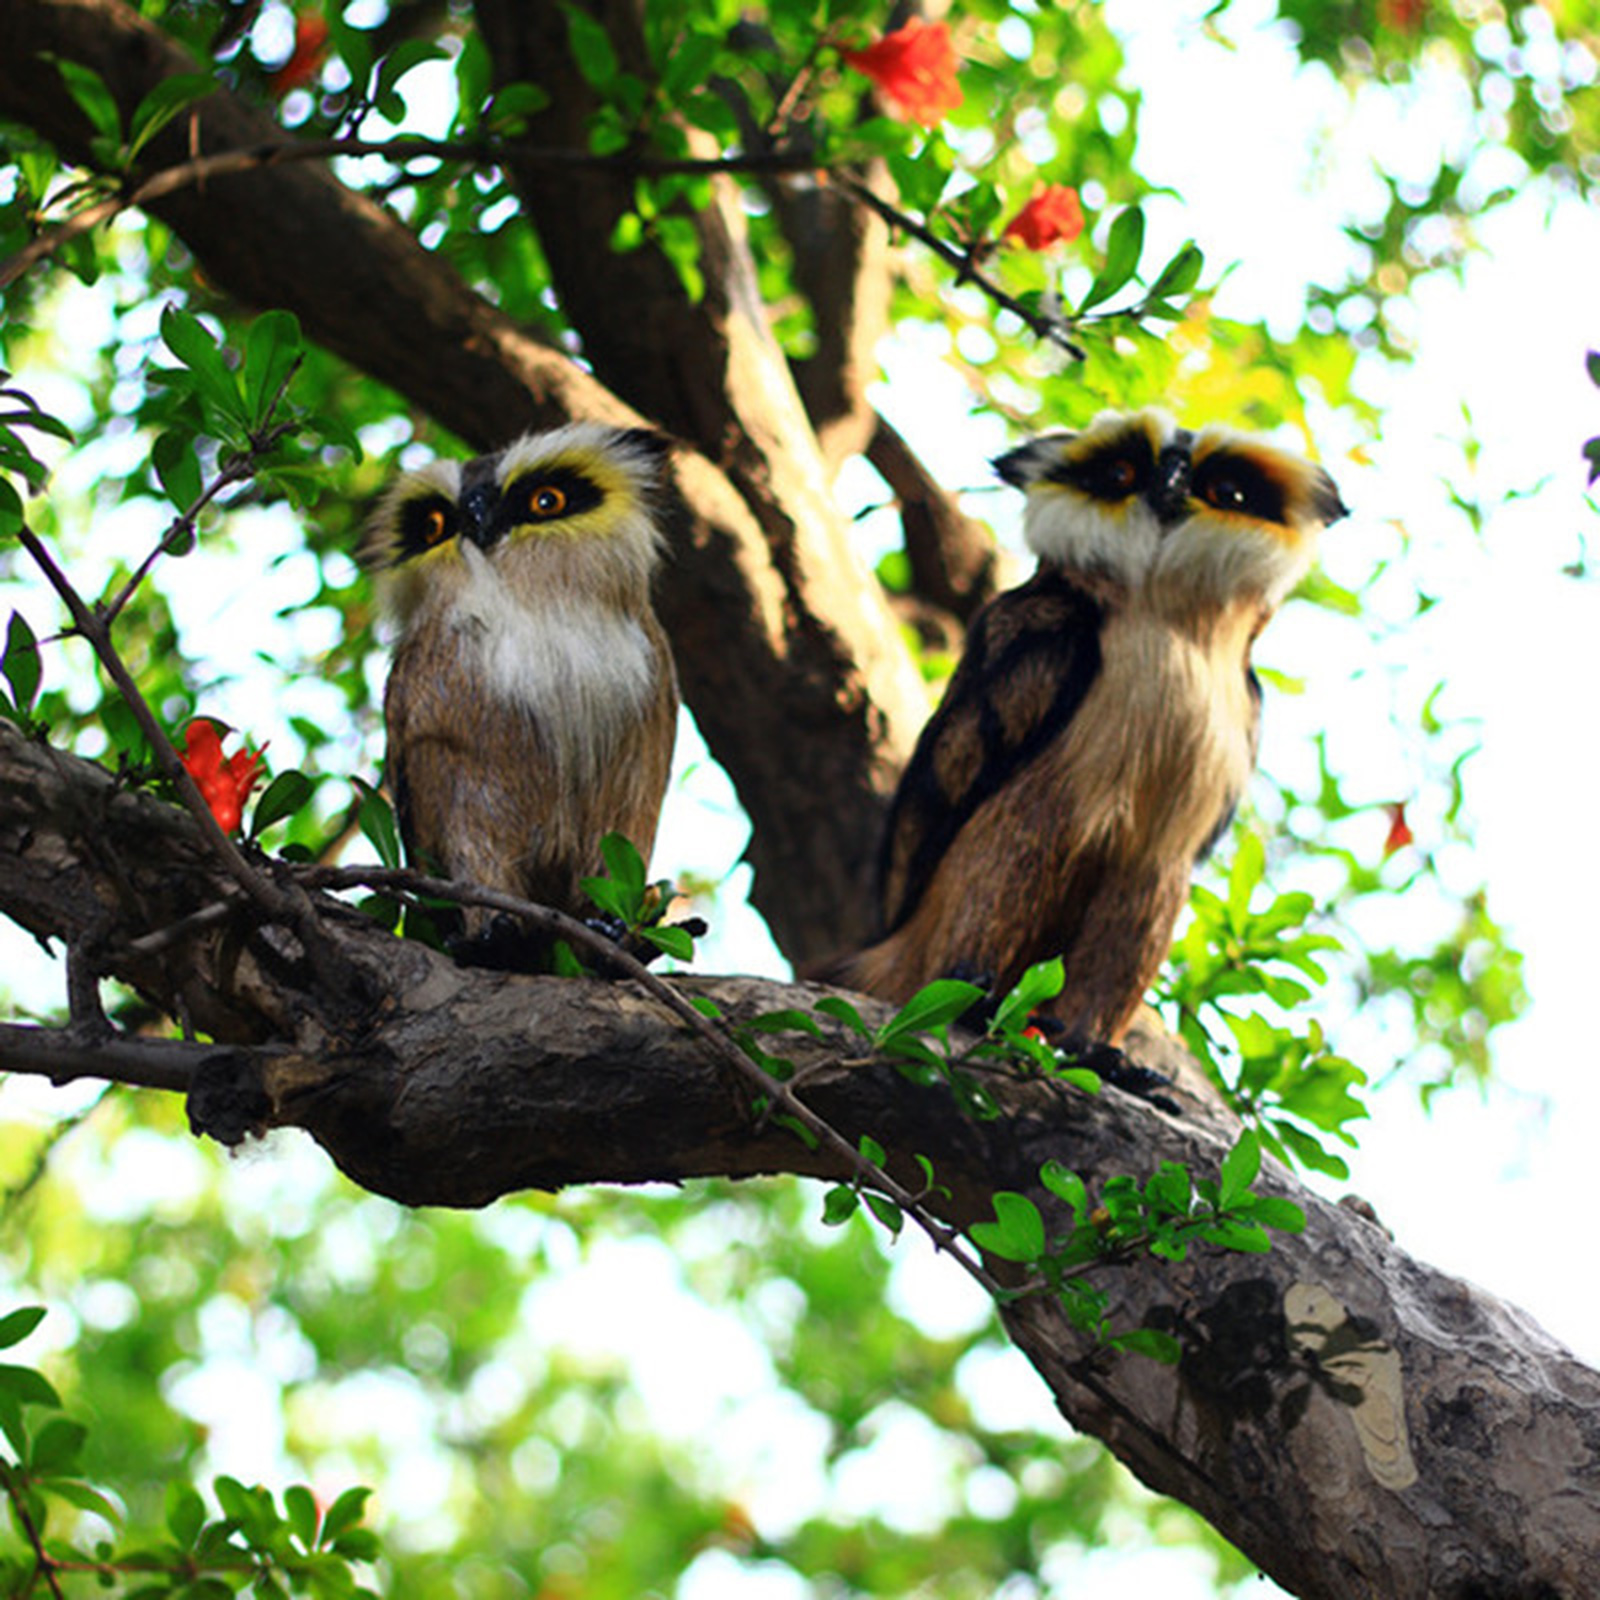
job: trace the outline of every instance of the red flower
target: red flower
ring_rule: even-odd
[[[1409,33],[1418,31],[1428,8],[1428,0],[1379,0],[1379,18],[1383,25],[1395,31]]]
[[[863,50],[842,52],[847,63],[871,78],[899,115],[925,126],[934,126],[961,104],[963,96],[957,80],[959,61],[946,24],[913,20]]]
[[[215,722],[201,718],[188,724],[181,760],[224,832],[233,832],[239,827],[244,803],[260,779],[262,768],[262,751],[251,752],[243,747],[228,758],[223,758],[221,734]]]
[[[1390,803],[1386,808],[1390,818],[1390,825],[1383,848],[1383,855],[1385,859],[1402,849],[1414,843],[1414,834],[1406,819],[1406,808],[1403,802]]]
[[[1084,229],[1085,219],[1077,189],[1056,184],[1038,185],[1033,195],[1003,229],[1002,239],[1016,242],[1031,250],[1040,251],[1058,242],[1074,240]]]
[[[317,77],[326,53],[329,31],[327,19],[319,13],[309,11],[297,14],[294,47],[288,61],[269,75],[268,88],[274,99],[281,99],[293,90],[307,86]]]

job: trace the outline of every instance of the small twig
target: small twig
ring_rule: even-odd
[[[701,1013],[686,997],[603,934],[559,911],[476,885],[437,878],[411,870],[373,867],[326,867],[309,864],[292,869],[301,881],[315,888],[363,887],[402,892],[492,909],[517,917],[542,932],[582,948],[614,972],[637,983],[675,1015],[727,1065],[849,1166],[856,1177],[880,1190],[919,1225],[937,1249],[950,1255],[991,1297],[1002,1293],[1002,1287],[967,1250],[960,1232],[937,1218],[908,1190],[875,1163],[866,1159],[847,1139],[794,1095],[792,1087],[773,1079],[744,1053],[728,1032]]]
[[[36,1575],[42,1575],[51,1594],[57,1600],[65,1600],[57,1575],[55,1562],[45,1550],[41,1532],[35,1525],[27,1504],[27,1496],[20,1491],[12,1475],[22,1469],[18,1468],[7,1471],[4,1475],[6,1494],[11,1503],[12,1510],[36,1559]]]
[[[998,306],[1018,317],[1036,336],[1052,341],[1075,360],[1086,359],[1086,350],[1070,337],[1069,326],[1062,318],[1038,312],[1017,299],[980,270],[974,252],[960,250],[928,227],[882,198],[867,185],[846,172],[830,169],[828,176],[832,184],[858,204],[878,214],[888,225],[910,235],[957,272],[958,280],[971,283]]]
[[[99,608],[100,619],[108,626],[119,615],[162,555],[170,551],[180,530],[195,531],[198,516],[211,501],[225,489],[252,476],[259,458],[270,452],[285,435],[295,430],[299,423],[291,418],[250,436],[247,449],[229,458],[222,467],[216,479],[168,525],[154,547],[112,600]],[[266,414],[270,415],[281,401],[289,380],[287,375]],[[298,358],[291,367],[289,376],[300,364]]]
[[[238,903],[236,899],[222,899],[214,902],[166,926],[131,940],[120,947],[120,954],[137,959],[155,956],[226,920],[236,912]]]

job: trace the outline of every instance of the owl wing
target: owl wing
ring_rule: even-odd
[[[1042,567],[1029,582],[996,598],[973,619],[961,662],[940,705],[924,729],[892,802],[879,864],[882,928],[889,934],[911,915],[951,844],[979,806],[1045,750],[1071,722],[1100,671],[1102,604],[1056,569]]]

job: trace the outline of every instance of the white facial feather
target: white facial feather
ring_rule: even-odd
[[[1189,439],[1166,412],[1149,410],[1131,414],[1103,413],[1080,434],[1043,434],[1000,460],[1003,475],[1026,490],[1024,534],[1029,547],[1044,561],[1149,594],[1164,610],[1183,611],[1201,604],[1253,599],[1269,610],[1277,607],[1310,567],[1323,521],[1343,512],[1330,480],[1313,465],[1258,438],[1211,426]],[[1091,462],[1098,453],[1114,459],[1116,442],[1133,431],[1144,432],[1156,457],[1175,446],[1194,468],[1237,454],[1242,462],[1262,469],[1283,490],[1284,514],[1282,522],[1216,507],[1190,492],[1185,515],[1166,505],[1166,523],[1143,492],[1103,499],[1062,474],[1063,465]]]

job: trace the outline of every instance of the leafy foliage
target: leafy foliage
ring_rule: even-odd
[[[215,1600],[245,1593],[273,1600],[299,1594],[317,1600],[376,1600],[353,1570],[378,1555],[377,1541],[361,1523],[369,1490],[350,1488],[324,1509],[304,1484],[284,1490],[281,1510],[272,1492],[222,1475],[212,1487],[221,1514],[210,1517],[203,1497],[185,1481],[168,1483],[161,1532],[128,1530],[116,1499],[78,1474],[90,1430],[62,1415],[34,1425],[29,1410],[61,1411],[61,1401],[53,1386],[32,1366],[0,1363],[0,1425],[11,1459],[0,1459],[0,1490],[9,1505],[11,1540],[0,1540],[0,1583],[8,1594],[88,1594],[122,1581],[127,1600]],[[35,1330],[46,1314],[42,1307],[23,1307],[0,1318],[0,1348],[12,1348]],[[110,1528],[115,1538],[93,1537],[99,1528]]]
[[[1251,1192],[1261,1163],[1261,1138],[1247,1129],[1221,1163],[1218,1179],[1194,1179],[1185,1167],[1166,1160],[1143,1182],[1125,1174],[1105,1178],[1095,1204],[1082,1177],[1057,1162],[1047,1162],[1039,1172],[1040,1185],[1070,1212],[1071,1228],[1052,1237],[1040,1207],[1027,1195],[1002,1190],[993,1197],[995,1220],[972,1225],[971,1238],[990,1254],[1034,1268],[1041,1286],[1058,1297],[1073,1321],[1099,1347],[1142,1354],[1172,1365],[1183,1353],[1171,1334],[1154,1328],[1112,1330],[1108,1312],[1112,1296],[1102,1282],[1089,1282],[1089,1274],[1144,1251],[1165,1260],[1181,1263],[1195,1245],[1258,1254],[1270,1249],[1269,1229],[1298,1233],[1306,1226],[1302,1209],[1284,1198]]]

